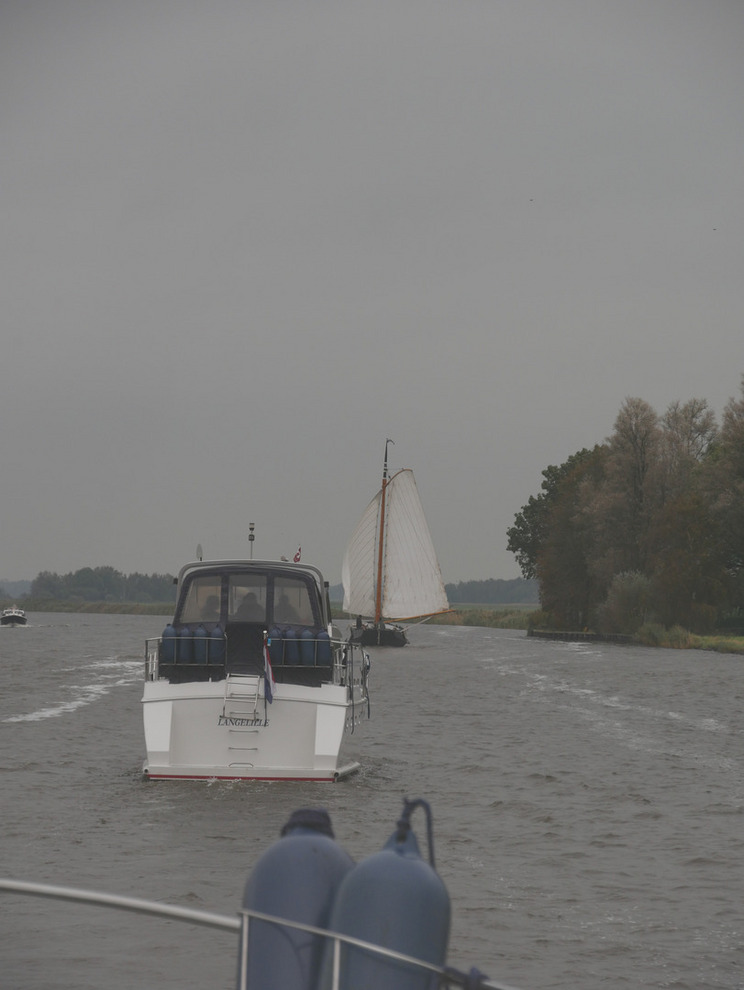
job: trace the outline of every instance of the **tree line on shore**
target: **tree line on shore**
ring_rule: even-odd
[[[176,593],[173,574],[125,574],[109,566],[93,568],[87,567],[62,575],[48,571],[40,572],[23,594],[9,595],[6,589],[0,588],[0,600],[12,597],[46,602],[169,603],[175,603]],[[495,604],[524,604],[537,603],[537,581],[520,578],[510,580],[494,579],[467,581],[445,585],[450,603]],[[341,601],[343,596],[342,585],[330,588],[332,600]]]
[[[515,579],[491,579],[462,581],[455,584],[446,584],[445,589],[449,603],[455,605],[464,603],[471,604],[536,604],[538,600],[538,585],[535,580],[522,578]]]
[[[62,575],[48,571],[40,572],[32,581],[27,597],[33,601],[69,602],[73,601],[90,602],[174,603],[176,595],[173,574],[143,574],[139,573],[125,574],[108,565],[94,568],[87,567]]]
[[[617,416],[612,433],[604,442],[572,454],[563,464],[545,468],[540,492],[523,505],[507,535],[507,548],[514,554],[524,578],[537,580],[543,622],[559,629],[635,634],[645,624],[657,623],[668,629],[677,625],[696,633],[727,629],[744,633],[744,375],[739,398],[731,398],[723,410],[720,426],[705,400],[674,401],[661,416],[641,398],[626,398]]]

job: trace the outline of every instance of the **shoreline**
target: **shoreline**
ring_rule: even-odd
[[[696,635],[678,627],[667,630],[659,626],[643,627],[636,636],[617,633],[604,634],[587,630],[577,631],[554,630],[537,628],[531,624],[535,609],[531,605],[495,604],[456,609],[428,621],[434,625],[477,626],[525,631],[528,637],[568,642],[604,642],[672,649],[688,649],[744,655],[744,636],[720,634]],[[169,617],[173,615],[176,603],[90,602],[26,601],[22,598],[0,603],[0,609],[16,604],[28,614],[33,612],[146,615]],[[350,621],[350,617],[343,612],[339,605],[332,605],[334,621]]]

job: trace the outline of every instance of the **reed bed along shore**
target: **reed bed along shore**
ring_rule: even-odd
[[[483,626],[487,627],[528,630],[532,626],[545,629],[545,616],[531,606],[495,606],[465,606],[428,621],[438,624]],[[706,651],[744,654],[744,636],[714,634],[708,635],[696,635],[678,626],[667,629],[661,625],[647,622],[631,640],[643,645],[673,649],[694,649]]]

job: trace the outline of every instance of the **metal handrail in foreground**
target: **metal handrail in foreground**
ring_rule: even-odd
[[[5,879],[0,879],[0,889],[9,892],[62,900],[93,904],[135,913],[159,916],[204,926],[239,932],[241,927],[240,919],[141,899],[54,885]]]
[[[468,974],[449,968],[445,969],[396,951],[354,937],[266,914],[255,910],[242,909],[236,918],[142,899],[68,887],[0,878],[0,891],[89,904],[230,931],[242,934],[239,967],[240,988],[246,988],[248,935],[250,920],[257,920],[334,940],[332,990],[339,989],[340,951],[342,944],[361,948],[371,953],[429,971],[439,977],[441,987],[458,987],[467,990],[516,990],[506,984],[495,982],[474,971]]]
[[[243,954],[239,961],[239,979],[238,990],[249,990],[246,981],[249,920],[259,920],[279,926],[309,933],[333,940],[333,961],[331,990],[340,990],[339,978],[341,957],[340,952],[342,945],[352,946],[363,949],[373,954],[423,970],[439,977],[439,988],[458,987],[467,990],[516,990],[516,988],[494,981],[475,971],[465,974],[449,967],[444,968],[394,950],[352,936],[273,916],[251,909],[242,909],[240,913],[242,917],[241,950]]]

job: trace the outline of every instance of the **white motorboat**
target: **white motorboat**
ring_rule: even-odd
[[[345,611],[357,617],[353,638],[364,645],[402,646],[407,643],[403,622],[423,619],[450,610],[440,569],[412,471],[403,468],[388,478],[388,446],[392,441],[386,440],[381,488],[367,507],[352,535],[345,553],[342,572]]]
[[[369,716],[368,687],[369,659],[358,644],[343,640],[332,623],[328,587],[318,569],[304,563],[244,560],[198,561],[185,565],[178,577],[179,592],[174,617],[159,638],[147,640],[143,711],[147,755],[143,770],[149,778],[315,780],[332,782],[358,769],[360,763],[351,757],[360,721]]]
[[[6,608],[0,614],[0,625],[7,626],[27,625],[27,618],[24,610],[14,605],[14,606]]]

